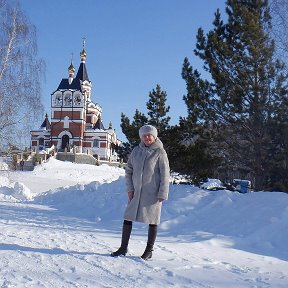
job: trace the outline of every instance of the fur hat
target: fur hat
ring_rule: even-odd
[[[139,135],[142,140],[143,135],[147,134],[151,134],[156,139],[158,134],[157,130],[154,126],[150,125],[146,125],[142,126],[139,130]]]

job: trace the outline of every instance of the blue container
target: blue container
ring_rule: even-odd
[[[241,193],[247,193],[251,191],[251,181],[247,180],[238,179],[234,179],[235,186],[237,191]]]

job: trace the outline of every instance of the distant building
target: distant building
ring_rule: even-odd
[[[68,68],[69,78],[62,79],[56,91],[51,94],[51,121],[50,123],[47,114],[42,124],[39,129],[30,131],[31,135],[31,148],[40,151],[50,147],[54,145],[58,151],[64,151],[66,147],[68,151],[72,148],[76,149],[76,153],[83,153],[90,154],[104,160],[117,160],[117,155],[114,148],[121,143],[120,142],[110,122],[108,129],[105,129],[101,119],[102,113],[102,108],[98,103],[94,103],[91,99],[92,84],[89,79],[86,67],[86,52],[84,47],[80,54],[81,62],[76,77],[74,77],[75,69],[72,63]]]

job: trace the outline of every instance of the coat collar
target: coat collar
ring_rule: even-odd
[[[145,148],[148,149],[146,148],[153,150],[160,148],[163,148],[163,144],[161,140],[158,138],[156,138],[156,141],[151,145],[147,147],[145,145],[143,141],[141,141],[141,143],[139,145],[140,148],[145,149]]]

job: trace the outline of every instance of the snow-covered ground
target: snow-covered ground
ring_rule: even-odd
[[[79,165],[50,159],[47,163],[37,166],[33,172],[10,172],[3,169],[0,173],[0,288],[25,287],[46,288],[71,287],[116,287],[152,287],[207,288],[225,287],[229,288],[246,287],[269,287],[273,288],[288,287],[288,194],[282,193],[255,192],[246,194],[227,191],[209,191],[186,185],[170,185],[170,199],[163,204],[162,222],[160,226],[152,261],[143,261],[140,257],[146,245],[147,225],[134,223],[128,255],[124,257],[112,258],[109,253],[119,247],[121,235],[122,217],[127,200],[125,188],[124,169],[106,166]]]

